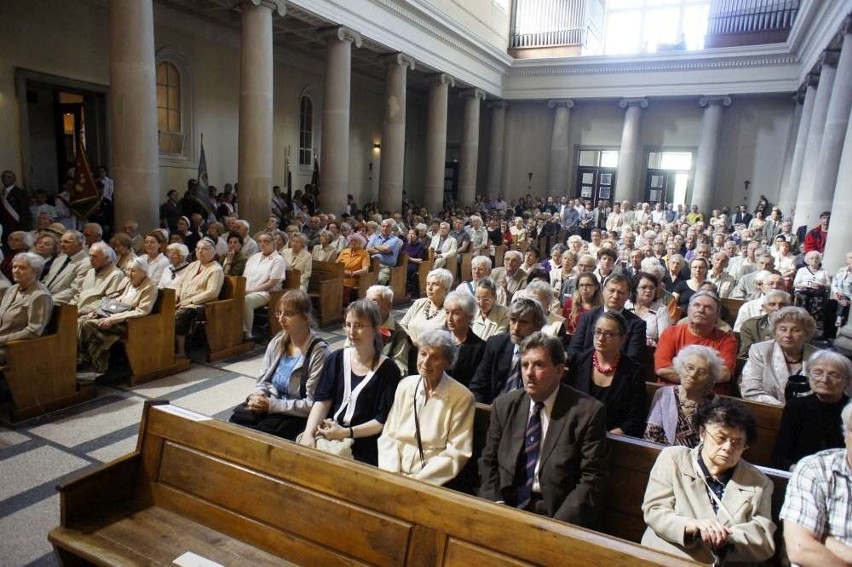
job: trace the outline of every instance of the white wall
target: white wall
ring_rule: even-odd
[[[510,18],[508,10],[509,0],[426,0],[433,10],[438,10],[442,12],[457,24],[462,26],[483,40],[500,50],[506,50],[508,45]]]

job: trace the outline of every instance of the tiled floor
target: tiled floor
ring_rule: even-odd
[[[119,457],[135,449],[139,421],[144,401],[152,399],[167,399],[179,406],[220,419],[227,419],[233,407],[245,397],[257,377],[264,348],[260,347],[242,357],[213,364],[195,363],[188,371],[133,388],[121,384],[99,388],[98,398],[87,403],[24,423],[13,430],[0,426],[0,566],[58,565],[47,539],[47,533],[59,523],[59,500],[54,487],[77,476],[88,468]],[[335,350],[343,345],[344,334],[340,325],[322,329],[321,334]],[[393,312],[397,321],[406,312],[404,307]]]

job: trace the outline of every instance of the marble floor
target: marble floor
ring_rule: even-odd
[[[219,419],[227,419],[235,405],[246,397],[257,377],[264,348],[260,347],[240,358],[214,363],[195,362],[188,371],[132,388],[120,383],[98,388],[98,397],[92,401],[20,424],[13,429],[0,426],[0,566],[58,566],[47,538],[48,532],[59,523],[59,500],[55,487],[81,474],[89,468],[110,461],[134,450],[143,405],[146,400],[165,399],[176,405]],[[320,330],[320,335],[328,341],[333,349],[340,348],[345,340],[340,324]],[[406,311],[404,306],[393,313],[398,321]]]

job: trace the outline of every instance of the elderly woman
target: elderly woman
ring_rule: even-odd
[[[34,248],[34,252],[43,258],[45,262],[42,272],[39,279],[43,281],[58,254],[58,245],[57,238],[52,234],[46,233],[40,235],[36,240]]]
[[[202,317],[204,312],[204,304],[214,301],[219,297],[224,281],[224,275],[222,267],[215,261],[216,256],[214,244],[211,240],[205,238],[200,240],[196,246],[196,254],[197,260],[189,265],[186,269],[186,273],[176,291],[176,311],[175,315],[176,323],[176,354],[180,357],[186,357],[185,340],[193,322]]]
[[[635,289],[633,300],[626,303],[625,308],[634,313],[646,322],[646,345],[651,346],[656,346],[660,334],[671,325],[671,321],[668,310],[664,304],[656,298],[660,287],[660,282],[656,275],[645,272],[638,272],[634,279]]]
[[[793,285],[796,291],[809,290],[822,290],[831,286],[831,282],[826,272],[822,267],[822,254],[817,251],[813,250],[806,253],[804,257],[806,266],[799,268],[796,273]]]
[[[244,243],[243,237],[237,232],[232,231],[228,233],[227,239],[228,251],[226,255],[219,260],[223,268],[224,275],[229,276],[242,276],[244,272],[248,257],[243,247]]]
[[[797,307],[784,307],[773,314],[770,321],[774,339],[752,345],[740,379],[740,389],[742,397],[749,400],[776,405],[783,405],[789,397],[807,393],[807,377],[808,373],[807,360],[816,349],[808,343],[814,335],[815,325],[814,319],[804,309]]]
[[[229,421],[293,441],[305,428],[308,416],[314,403],[314,397],[322,370],[329,355],[329,345],[316,334],[311,313],[312,309],[310,297],[300,290],[289,290],[279,300],[276,314],[282,330],[269,343],[262,361],[258,380],[245,402],[236,408]]]
[[[497,298],[502,288],[496,285],[491,278],[485,277],[476,283],[474,295],[478,310],[472,322],[472,328],[475,334],[485,341],[492,336],[508,331],[509,325],[508,308],[498,303]]]
[[[601,286],[599,281],[593,272],[583,272],[578,277],[573,296],[566,299],[563,305],[563,315],[566,320],[566,334],[573,335],[577,328],[581,315],[603,305],[603,300],[601,292]]]
[[[298,442],[308,446],[317,447],[317,437],[330,441],[342,441],[352,438],[351,447],[352,458],[375,466],[378,462],[377,440],[385,424],[393,403],[395,391],[402,375],[394,362],[382,354],[382,340],[379,331],[381,323],[379,310],[371,301],[359,300],[349,304],[346,309],[344,328],[350,345],[331,354],[327,359],[321,374],[305,429]]]
[[[245,291],[243,330],[244,340],[253,340],[252,333],[255,309],[269,305],[270,299],[270,292],[281,290],[281,283],[285,277],[285,261],[275,250],[274,240],[271,234],[263,232],[258,235],[256,240],[260,251],[249,258],[244,273],[246,280]]]
[[[447,370],[448,374],[463,385],[467,386],[475,373],[481,361],[485,346],[485,341],[474,333],[471,324],[477,312],[477,304],[472,296],[456,291],[448,294],[444,302],[444,307],[447,313],[446,326],[450,332],[453,340],[455,362]]]
[[[474,397],[468,389],[451,377],[447,371],[453,364],[456,354],[455,341],[447,331],[431,330],[422,334],[417,359],[417,374],[404,378],[396,390],[393,405],[378,441],[378,465],[381,469],[436,485],[448,484],[459,475],[472,454],[473,443]]]
[[[42,335],[51,317],[53,308],[53,299],[48,289],[38,279],[43,269],[44,259],[39,255],[28,252],[21,252],[16,254],[12,262],[12,278],[15,284],[4,291],[0,304],[0,363],[5,363],[6,359],[5,345],[11,341],[31,339]]]
[[[348,299],[352,294],[354,289],[357,284],[355,277],[367,273],[370,268],[370,257],[365,249],[366,239],[362,234],[356,232],[347,236],[348,247],[341,251],[337,257],[336,262],[342,264],[344,269],[344,297]]]
[[[159,288],[163,289],[167,288],[176,289],[180,286],[182,280],[186,273],[186,269],[188,266],[189,249],[183,244],[177,243],[173,243],[168,245],[166,254],[169,264],[163,271],[158,284]]]
[[[567,250],[562,252],[560,265],[550,270],[549,274],[550,282],[555,294],[563,301],[562,290],[566,282],[575,275],[574,270],[577,263],[577,256],[573,251]]]
[[[114,308],[115,303],[110,300],[101,300],[101,306],[78,321],[78,367],[82,372],[77,375],[78,379],[93,380],[97,375],[105,373],[108,369],[111,348],[127,330],[126,320],[141,317],[151,313],[158,294],[157,287],[149,276],[147,261],[143,258],[134,256],[128,263],[126,271],[128,282],[123,291],[116,299],[121,309]],[[90,367],[95,372],[87,372]]]
[[[300,289],[307,293],[312,270],[312,260],[311,253],[304,249],[309,239],[302,233],[293,233],[290,238],[290,248],[284,250],[282,254],[287,269],[296,270],[300,270]]]
[[[30,232],[16,231],[9,234],[7,245],[7,250],[0,263],[0,271],[8,280],[13,280],[13,259],[17,254],[29,251],[33,244],[33,236]]]
[[[846,357],[839,353],[827,350],[820,350],[813,353],[808,361],[810,389],[813,395],[792,398],[787,401],[782,416],[779,430],[772,453],[772,466],[782,470],[792,470],[801,458],[827,449],[844,447],[844,440],[841,427],[841,412],[849,401],[848,391],[852,391],[852,362]]]
[[[593,348],[574,356],[570,362],[566,381],[575,388],[595,398],[606,406],[607,428],[611,433],[641,437],[645,425],[644,394],[645,390],[644,371],[640,364],[621,352],[622,345],[626,339],[627,325],[623,317],[614,311],[603,312],[595,324]]]
[[[444,300],[452,285],[453,279],[452,273],[448,270],[443,268],[437,268],[428,273],[426,283],[426,293],[427,297],[418,299],[410,306],[400,323],[401,327],[407,332],[413,343],[417,346],[419,334],[431,329],[441,329],[445,327],[447,314],[444,305]]]
[[[162,247],[166,241],[164,236],[161,231],[155,230],[146,235],[143,242],[143,247],[144,253],[141,257],[145,260],[147,267],[147,274],[152,282],[159,283],[165,271],[169,266],[169,260],[162,252]]]
[[[333,245],[333,236],[330,231],[325,229],[320,231],[319,236],[319,243],[313,247],[311,254],[312,259],[314,260],[326,262],[334,262],[337,256],[338,252],[337,248]]]
[[[526,242],[527,236],[527,231],[522,217],[516,217],[514,220],[514,224],[509,228],[509,233],[511,234],[513,243],[518,244]]]
[[[673,366],[680,379],[679,385],[661,387],[654,395],[648,416],[644,436],[644,440],[669,445],[680,445],[692,448],[699,444],[699,432],[694,425],[693,419],[699,407],[712,403],[715,398],[712,387],[722,376],[724,362],[715,349],[700,345],[690,345],[683,348],[673,360]]]
[[[761,562],[773,556],[775,526],[771,519],[773,484],[761,471],[741,458],[748,445],[755,441],[757,430],[755,418],[741,402],[720,398],[713,403],[699,408],[694,420],[702,442],[694,448],[679,446],[667,447],[661,451],[651,471],[642,507],[647,528],[642,539],[642,545],[705,564],[727,562]]]
[[[137,256],[132,245],[132,238],[127,234],[123,232],[118,232],[110,239],[110,245],[116,253],[116,265],[119,269],[124,270],[128,267],[131,260]]]

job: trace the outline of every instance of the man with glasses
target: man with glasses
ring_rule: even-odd
[[[243,331],[244,340],[253,340],[252,332],[255,309],[269,305],[270,297],[270,292],[281,289],[281,282],[286,278],[286,267],[284,259],[276,252],[273,236],[268,232],[262,232],[257,236],[257,241],[260,251],[253,255],[247,260],[243,275],[246,279]]]
[[[766,341],[774,338],[769,320],[770,316],[775,312],[784,307],[791,305],[791,298],[790,294],[782,290],[772,290],[763,297],[763,308],[764,314],[747,319],[740,328],[740,345],[738,354],[738,358],[747,359],[750,347],[756,343]]]

